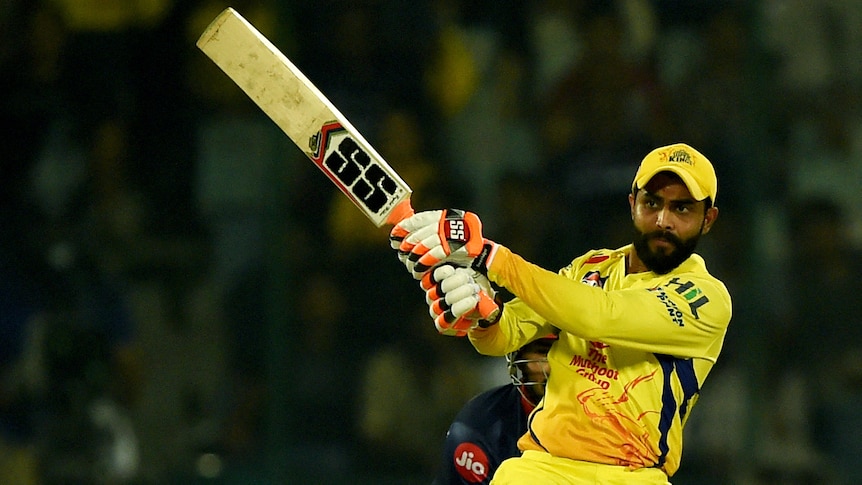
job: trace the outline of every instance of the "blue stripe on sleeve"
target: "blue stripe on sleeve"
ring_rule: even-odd
[[[692,360],[676,358],[668,355],[655,354],[663,373],[663,381],[662,404],[659,426],[660,437],[658,442],[660,454],[656,467],[660,467],[664,464],[669,448],[667,441],[674,417],[678,408],[682,419],[688,411],[688,406],[694,396],[698,393],[699,389]],[[675,372],[683,391],[683,403],[678,407],[672,391],[672,377]]]

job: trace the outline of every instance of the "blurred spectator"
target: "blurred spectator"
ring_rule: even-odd
[[[368,139],[374,140],[368,134],[390,106],[409,104],[425,124],[427,105],[422,96],[415,96],[421,91],[421,80],[434,44],[436,28],[431,12],[431,0],[415,0],[407,10],[396,0],[346,2],[339,0],[323,0],[313,3],[293,2],[289,9],[295,19],[296,53],[291,58],[309,78]],[[327,35],[319,35],[320,25],[327,25]]]
[[[803,0],[761,0],[758,5],[760,32],[765,46],[777,60],[776,70],[781,84],[777,86],[786,102],[793,104],[818,95],[837,79],[843,79],[857,86],[862,80],[862,65],[857,54],[862,43],[862,38],[858,26],[862,20],[862,6],[857,2],[849,2],[842,0],[826,0],[818,2],[810,2]]]
[[[765,362],[767,390],[774,398],[765,403],[760,420],[763,431],[758,436],[758,474],[766,479],[786,483],[809,483],[813,480],[823,480],[827,483],[858,483],[858,477],[851,479],[858,466],[859,449],[850,444],[855,442],[853,417],[860,393],[854,356],[858,354],[862,335],[856,313],[846,304],[854,300],[862,269],[862,256],[849,243],[845,213],[836,202],[827,198],[814,197],[794,200],[787,206],[789,250],[784,261],[786,277],[791,283],[783,303],[787,308],[784,321],[769,327],[765,337],[767,356]]]
[[[751,135],[748,120],[756,106],[755,89],[757,85],[748,72],[748,66],[759,59],[754,52],[750,22],[743,7],[726,5],[721,8],[710,9],[696,22],[670,25],[658,53],[660,60],[661,97],[668,126],[663,127],[664,135],[686,140],[709,149],[715,159],[724,162],[716,165],[717,174],[727,189],[722,197],[726,206],[739,198],[734,193],[745,185],[741,182],[746,155],[751,149]]]
[[[203,335],[213,335],[208,357],[219,359],[210,365],[223,367],[215,381],[191,381],[187,414],[181,417],[188,426],[186,440],[178,440],[186,454],[174,467],[180,481],[192,480],[192,476],[230,477],[245,473],[252,477],[263,477],[268,439],[288,434],[286,430],[268,430],[266,421],[271,406],[289,406],[273,402],[272,352],[279,342],[270,342],[274,272],[280,261],[272,258],[277,241],[270,238],[283,236],[283,192],[293,186],[284,175],[293,169],[292,163],[301,156],[287,137],[209,58],[192,48],[200,35],[226,5],[218,1],[206,0],[185,7],[182,41],[188,46],[189,55],[183,58],[184,90],[193,114],[187,133],[190,139],[189,194],[194,219],[199,220],[207,253],[199,266],[202,270],[200,281],[185,275],[180,284],[195,285],[196,300],[189,324]],[[239,1],[231,5],[277,45],[287,51],[293,38],[276,2]],[[194,460],[218,462],[217,468],[200,468]],[[185,360],[179,357],[175,364],[182,368]]]
[[[136,337],[138,329],[129,305],[129,275],[148,263],[145,251],[135,251],[146,236],[142,226],[147,216],[146,202],[129,183],[127,168],[129,151],[127,127],[123,119],[109,117],[94,123],[81,142],[82,158],[64,159],[60,146],[40,157],[32,178],[33,192],[47,224],[38,249],[43,260],[45,289],[48,303],[44,329],[44,356],[49,392],[40,429],[45,483],[72,481],[131,480],[137,476],[140,458],[138,440],[131,414],[139,401],[143,380],[142,354]],[[65,160],[74,175],[77,162],[83,176],[63,180],[64,173],[58,169]],[[63,190],[52,191],[48,187],[59,187]]]
[[[648,136],[645,103],[649,79],[640,61],[627,55],[625,40],[627,35],[625,18],[612,6],[591,9],[584,20],[584,50],[580,61],[567,72],[544,99],[545,107],[554,117],[548,119],[562,122],[567,129],[567,136],[555,135],[557,143],[548,147],[547,157],[567,168],[564,164],[580,165],[582,177],[581,186],[590,186],[588,169],[595,171],[601,166],[601,153],[634,143],[643,143]],[[599,179],[593,182],[595,191],[608,190]],[[546,127],[561,129],[550,123]],[[599,152],[591,157],[587,152]],[[626,166],[629,162],[618,162]],[[552,166],[552,170],[561,168]],[[614,168],[606,165],[605,169]]]
[[[56,139],[71,136],[73,110],[68,105],[68,90],[60,80],[67,35],[61,16],[47,1],[30,2],[12,1],[4,3],[0,17],[0,44],[0,86],[5,94],[0,101],[0,114],[4,127],[0,136],[0,163],[4,176],[0,182],[0,201],[4,209],[0,215],[0,220],[7,229],[0,236],[11,245],[29,246],[28,235],[39,229],[33,222],[32,217],[38,217],[38,209],[34,207],[28,179],[39,154],[50,146],[57,144]]]
[[[129,313],[122,286],[100,272],[88,255],[72,248],[72,258],[60,266],[53,267],[46,276],[51,279],[48,310],[42,331],[44,340],[41,345],[44,361],[45,395],[39,418],[39,446],[43,483],[125,483],[135,478],[139,470],[140,453],[137,436],[130,412],[138,400],[143,376],[140,352],[136,345],[134,324]]]
[[[458,342],[437,334],[423,304],[421,308],[416,306],[401,307],[399,313],[404,315],[396,340],[370,354],[359,374],[360,378],[358,428],[359,434],[357,467],[363,477],[387,477],[396,481],[408,481],[415,479],[431,480],[436,473],[439,462],[439,443],[443,441],[447,428],[465,401],[488,387],[483,381],[480,366],[481,358],[471,354],[466,339]]]
[[[846,212],[839,204],[826,198],[809,198],[796,201],[791,207],[789,230],[792,243],[789,263],[794,283],[793,301],[797,319],[791,328],[782,331],[790,340],[784,348],[785,355],[790,358],[806,379],[803,399],[810,403],[809,438],[826,454],[832,475],[826,475],[833,483],[848,484],[861,482],[860,459],[862,452],[855,431],[862,426],[857,408],[862,392],[862,371],[859,364],[859,356],[862,351],[862,320],[847,302],[856,301],[858,288],[862,280],[862,252],[852,246]]]
[[[525,20],[530,53],[533,85],[530,90],[530,97],[540,104],[548,94],[548,90],[559,82],[563,76],[577,65],[583,52],[582,26],[583,12],[587,2],[580,0],[576,1],[566,0],[543,0],[533,2],[528,16]]]
[[[517,172],[509,172],[502,175],[497,193],[497,203],[500,211],[499,223],[482,229],[491,237],[495,234],[506,234],[511,248],[542,267],[563,267],[571,261],[552,259],[560,252],[553,250],[561,245],[559,229],[562,224],[566,224],[567,210],[560,210],[565,206],[557,185],[538,174],[524,174]],[[588,230],[598,230],[598,228],[581,228],[575,231],[579,234]]]
[[[474,210],[482,210],[490,227],[499,219],[500,208],[494,195],[496,186],[506,171],[526,173],[537,169],[540,163],[539,138],[527,115],[529,104],[525,102],[530,93],[527,58],[521,47],[508,38],[513,33],[503,29],[508,24],[494,23],[483,17],[472,18],[466,5],[457,2],[437,1],[435,5],[440,26],[438,54],[426,68],[426,92],[439,117],[441,136],[435,146],[451,172],[450,182],[468,196],[467,204]]]
[[[22,255],[13,252],[5,245],[0,245],[0,483],[27,485],[36,485],[39,481],[38,451],[36,447],[36,409],[45,390],[45,377],[41,372],[40,326],[44,310],[42,295],[33,287],[26,274],[26,269],[21,267]]]
[[[356,400],[360,385],[357,373],[349,370],[361,367],[362,358],[350,334],[345,331],[345,321],[354,318],[354,312],[348,307],[349,301],[345,294],[349,289],[335,271],[322,266],[304,276],[302,287],[297,298],[297,347],[305,356],[304,360],[310,364],[300,369],[294,369],[288,374],[292,376],[291,389],[301,389],[301,395],[294,403],[296,434],[301,437],[294,453],[307,481],[325,481],[320,478],[314,480],[309,477],[343,478],[349,476],[356,438],[355,425],[357,419]]]
[[[821,94],[795,106],[788,123],[789,137],[785,146],[784,158],[788,172],[788,189],[792,198],[825,197],[833,199],[841,208],[848,237],[852,246],[862,249],[862,208],[859,203],[859,194],[856,184],[846,182],[862,178],[862,90],[845,80],[834,80]]]
[[[269,214],[265,209],[277,195],[271,189],[275,184],[269,180],[279,179],[289,168],[290,155],[296,153],[294,146],[242,91],[203,54],[189,59],[187,70],[188,87],[199,110],[194,133],[194,168],[193,196],[196,212],[201,219],[213,247],[212,279],[221,292],[233,285],[233,280],[258,266],[265,251],[265,224]],[[254,5],[238,4],[237,9],[277,44],[285,34],[279,27],[276,10],[271,2],[253,2]],[[209,23],[225,7],[218,2],[204,2],[190,14],[187,40],[192,44]]]
[[[647,66],[642,60],[629,56],[626,50],[626,23],[620,11],[612,3],[592,2],[582,18],[583,51],[579,60],[551,89],[541,105],[539,127],[542,139],[544,176],[555,184],[562,195],[561,202],[567,209],[566,224],[575,230],[561,231],[568,239],[562,244],[586,246],[609,243],[600,232],[615,225],[606,221],[629,212],[616,204],[629,189],[619,181],[628,179],[631,164],[640,158],[639,153],[653,149],[652,128],[661,122],[650,114],[649,96],[651,89]]]
[[[64,239],[52,238],[26,252],[3,252],[15,258],[12,263],[4,264],[2,283],[4,298],[3,342],[8,348],[3,353],[3,431],[12,431],[15,442],[29,450],[37,484],[124,482],[137,476],[139,461],[139,446],[130,411],[138,400],[142,381],[141,355],[136,344],[134,323],[128,310],[124,286],[97,266],[94,255],[64,232]],[[30,483],[25,475],[8,483]]]
[[[724,485],[734,483],[746,483],[750,474],[750,464],[745,455],[751,435],[751,420],[756,417],[752,409],[752,400],[749,378],[745,372],[745,367],[731,351],[730,355],[723,355],[722,359],[710,373],[710,383],[700,392],[704,399],[699,399],[696,412],[691,416],[685,430],[686,459],[674,477],[673,485]],[[734,347],[725,343],[726,352]]]

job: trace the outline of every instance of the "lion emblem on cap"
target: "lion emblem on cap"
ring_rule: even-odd
[[[693,161],[691,155],[687,151],[683,150],[677,150],[670,154],[668,161],[673,162],[685,163],[693,166]]]

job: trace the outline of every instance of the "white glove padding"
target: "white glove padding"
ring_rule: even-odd
[[[390,233],[390,245],[399,251],[399,258],[416,279],[421,279],[426,272],[444,262],[470,267],[474,259],[488,246],[487,254],[496,244],[483,238],[481,222],[476,214],[456,209],[420,212],[396,225]],[[482,258],[484,263],[487,258]]]
[[[418,240],[415,234],[422,228],[426,233],[430,231],[436,234],[436,229],[444,212],[443,210],[422,211],[403,220],[394,226],[390,233],[389,239],[391,248],[397,250],[399,259],[412,273],[413,263],[408,263],[408,257],[411,251],[417,242],[427,237],[427,234]],[[406,241],[410,235],[415,235],[408,241]]]
[[[464,336],[470,328],[479,325],[479,321],[496,321],[501,308],[493,299],[494,293],[487,278],[469,269],[447,265],[443,265],[425,274],[422,280],[422,287],[426,292],[426,301],[429,305],[429,312],[439,333],[451,336]],[[475,278],[484,279],[483,286]]]

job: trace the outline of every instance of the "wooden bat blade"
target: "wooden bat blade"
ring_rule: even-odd
[[[257,105],[354,204],[377,226],[396,223],[413,212],[410,202],[411,189],[407,184],[335,107],[296,66],[250,23],[232,8],[228,7],[215,18],[198,39],[196,45],[250,97]]]

